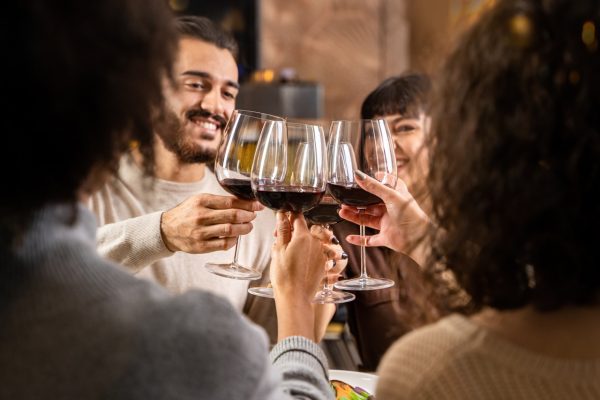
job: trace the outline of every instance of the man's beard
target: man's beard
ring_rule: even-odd
[[[167,149],[176,155],[177,159],[182,163],[186,164],[199,163],[212,163],[216,157],[217,149],[206,146],[201,146],[193,143],[186,133],[182,122],[174,112],[165,108],[156,119],[155,124],[155,130],[157,134],[162,140]],[[221,128],[225,126],[224,119],[219,116],[213,115],[207,111],[194,109],[196,110],[187,110],[185,117],[189,120],[192,116],[198,116],[211,117],[219,121]]]

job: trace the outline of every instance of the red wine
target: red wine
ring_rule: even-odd
[[[288,186],[270,187],[259,186],[255,193],[257,200],[267,207],[274,210],[298,212],[304,212],[316,206],[322,198],[324,191],[318,191],[313,188],[292,187]]]
[[[320,203],[315,207],[308,211],[304,212],[304,216],[310,223],[315,224],[325,224],[332,225],[342,220],[338,213],[339,208],[340,210],[340,205],[336,204]]]
[[[228,178],[221,181],[220,184],[224,189],[233,195],[241,199],[248,200],[255,200],[256,198],[252,190],[250,180],[236,179],[232,179]]]
[[[358,207],[363,207],[383,203],[382,199],[377,196],[366,191],[356,185],[349,186],[345,186],[334,184],[328,184],[328,190],[332,197],[341,203],[346,205]]]

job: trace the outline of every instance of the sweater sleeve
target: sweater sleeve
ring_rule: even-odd
[[[136,388],[153,394],[152,398],[166,398],[181,399],[186,398],[268,400],[334,400],[334,394],[328,380],[328,367],[326,357],[317,344],[304,337],[290,337],[278,343],[269,355],[267,338],[263,330],[253,324],[222,298],[211,294],[192,290],[174,298],[159,310],[150,311],[144,319],[143,329],[145,338],[141,340],[155,357],[161,360],[162,376],[158,380],[145,373],[157,365],[140,356],[133,358],[144,365],[140,372],[136,369],[136,382],[143,382],[143,388]],[[168,385],[172,390],[169,396],[158,396]],[[186,397],[184,393],[195,394]]]
[[[292,398],[309,399],[334,399],[334,394],[328,379],[328,366],[327,359],[318,345],[306,338],[299,336],[293,336],[285,339],[279,342],[272,350],[270,354],[270,358],[273,365],[282,375],[283,379],[281,386],[284,392]]]
[[[114,223],[104,225],[98,228],[97,233],[97,247],[99,254],[136,272],[158,260],[175,254],[166,247],[163,241],[160,230],[160,222],[162,211],[156,212]]]

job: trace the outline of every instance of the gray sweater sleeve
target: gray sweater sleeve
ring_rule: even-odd
[[[174,299],[164,308],[153,313],[145,322],[146,336],[152,352],[163,361],[163,377],[159,380],[143,377],[138,382],[145,382],[144,389],[151,389],[151,385],[160,385],[160,390],[175,377],[179,383],[186,382],[185,386],[178,386],[170,398],[186,398],[183,393],[204,393],[202,398],[219,399],[275,400],[290,399],[326,400],[335,398],[327,377],[328,366],[326,358],[317,344],[303,337],[290,337],[277,344],[269,357],[266,333],[238,312],[225,299],[203,292],[191,291]],[[164,360],[172,360],[173,364],[165,365]]]
[[[279,342],[273,349],[270,354],[270,358],[273,365],[277,371],[282,373],[283,380],[281,386],[286,394],[293,398],[310,399],[326,399],[333,398],[333,392],[329,383],[328,376],[328,368],[327,359],[318,345],[306,338],[298,336],[293,336]]]

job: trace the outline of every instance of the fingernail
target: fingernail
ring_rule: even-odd
[[[361,180],[363,180],[368,176],[365,173],[359,170],[355,170],[354,173],[357,178]]]
[[[344,260],[348,259],[348,254],[344,252],[342,252],[341,257],[342,260]]]
[[[331,239],[331,243],[336,245],[340,243],[338,239],[334,236]]]

